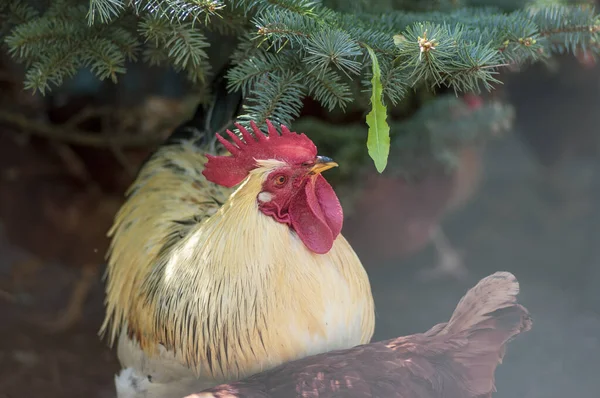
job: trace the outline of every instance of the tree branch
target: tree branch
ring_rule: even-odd
[[[124,133],[118,133],[110,136],[89,132],[76,130],[76,129],[62,125],[55,126],[34,121],[28,119],[22,115],[9,112],[4,110],[0,110],[0,122],[5,122],[11,124],[24,130],[28,133],[49,139],[77,145],[100,148],[109,148],[113,147],[126,148],[135,148],[155,146],[161,143],[165,139],[159,135],[132,135]]]

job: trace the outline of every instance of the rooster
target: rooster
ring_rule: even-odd
[[[338,397],[363,398],[490,398],[495,390],[494,374],[497,366],[503,359],[506,343],[518,334],[530,330],[532,323],[527,310],[516,302],[519,287],[518,280],[509,272],[498,272],[483,279],[462,298],[449,322],[436,325],[427,332],[318,355],[291,362],[241,381],[216,387],[185,398],[284,398],[297,396],[327,398]]]
[[[280,135],[273,124],[267,121],[268,135],[251,122],[254,135],[238,124],[242,138],[227,130],[231,142],[219,135],[239,108],[241,96],[226,92],[225,79],[222,74],[216,81],[212,106],[207,109],[200,107],[192,120],[178,128],[161,148],[151,156],[141,169],[116,217],[109,235],[112,239],[108,254],[106,298],[106,315],[100,333],[107,336],[111,345],[118,340],[118,356],[123,369],[115,379],[118,397],[180,397],[224,382],[236,380],[290,361],[330,350],[347,348],[370,341],[374,331],[374,304],[367,274],[353,249],[341,234],[343,213],[336,194],[321,173],[338,165],[327,157],[317,156],[317,148],[306,135],[292,132],[282,124]],[[213,134],[226,151],[215,151]]]

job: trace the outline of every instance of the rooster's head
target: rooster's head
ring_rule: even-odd
[[[232,143],[217,134],[217,138],[232,156],[209,156],[203,174],[208,180],[223,186],[232,187],[249,178],[256,178],[261,180],[261,189],[256,195],[256,205],[262,213],[290,226],[310,250],[319,254],[328,253],[342,228],[343,214],[339,200],[329,184],[320,173],[338,165],[331,159],[317,155],[316,145],[305,135],[292,132],[285,126],[281,125],[281,135],[268,120],[268,137],[251,121],[251,126],[254,131],[254,136],[241,126],[236,124],[242,134],[243,140],[228,130]]]

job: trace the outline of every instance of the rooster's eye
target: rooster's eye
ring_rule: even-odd
[[[283,175],[278,175],[280,176],[276,176],[274,180],[275,184],[275,185],[279,186],[283,186],[287,181],[287,177]]]

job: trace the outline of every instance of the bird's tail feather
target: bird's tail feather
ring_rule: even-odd
[[[512,310],[523,315],[528,315],[528,311],[517,303],[517,296],[520,290],[519,283],[514,275],[508,272],[497,272],[479,281],[477,285],[470,289],[459,302],[450,320],[445,328],[447,333],[457,333],[461,331],[468,330],[483,322],[496,318],[500,311],[504,310],[508,311]],[[530,322],[523,320],[525,326],[530,324]]]
[[[231,66],[228,63],[215,77],[211,86],[212,101],[208,105],[204,104],[199,104],[192,118],[183,123],[175,129],[166,142],[167,145],[179,143],[182,140],[188,140],[192,139],[196,145],[201,146],[207,145],[214,140],[215,134],[223,131],[230,126],[241,111],[243,99],[241,91],[228,92],[226,75]]]
[[[464,388],[475,396],[488,396],[489,392],[494,390],[494,374],[497,366],[502,362],[506,344],[517,335],[531,329],[532,321],[526,308],[517,303],[517,296],[519,292],[519,284],[515,276],[508,272],[498,272],[483,279],[460,300],[449,322],[435,326],[425,335],[442,337],[445,341],[456,342],[456,349],[449,352],[454,364],[459,365],[460,375]]]

